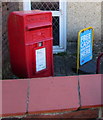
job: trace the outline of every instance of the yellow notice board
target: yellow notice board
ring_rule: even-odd
[[[91,59],[92,61],[93,54],[92,56],[93,47],[94,33],[94,29],[92,27],[88,27],[88,28],[83,29],[79,31],[78,35],[78,39],[77,54],[77,74],[80,67],[81,66],[90,61]]]

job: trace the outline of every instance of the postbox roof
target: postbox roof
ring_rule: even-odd
[[[37,14],[41,13],[39,14],[44,13],[51,13],[48,11],[36,10],[32,10],[28,11],[14,11],[13,13],[23,16],[28,15]]]

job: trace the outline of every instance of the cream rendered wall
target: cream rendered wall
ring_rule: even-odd
[[[68,46],[67,50],[70,51],[68,50],[72,51],[69,49],[74,48],[70,46],[72,46],[74,42],[77,42],[77,34],[79,31],[80,30],[91,26],[93,27],[95,32],[94,41],[94,48],[95,52],[99,52],[101,51],[101,47],[102,45],[103,47],[103,43],[101,46],[101,6],[101,4],[103,8],[103,4],[100,3],[102,2],[68,2],[67,7],[67,27],[68,35],[67,33],[68,42]],[[102,23],[103,25],[103,22]]]

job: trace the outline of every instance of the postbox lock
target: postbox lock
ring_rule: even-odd
[[[39,47],[43,46],[43,42],[39,42],[38,45]]]

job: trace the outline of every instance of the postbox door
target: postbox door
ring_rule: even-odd
[[[51,40],[36,43],[35,47],[36,46],[35,48],[33,45],[32,49],[33,47],[32,52],[32,62],[31,64],[32,70],[31,72],[32,76],[40,76],[38,75],[42,76],[40,75],[45,76],[52,76],[53,74],[53,62],[52,47],[52,39],[49,39]]]

